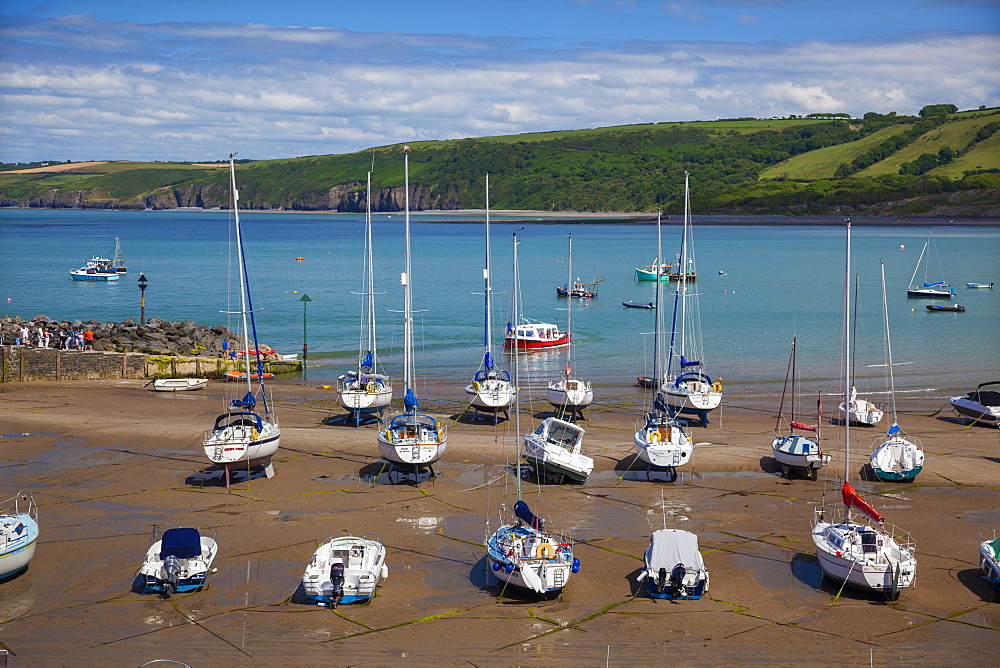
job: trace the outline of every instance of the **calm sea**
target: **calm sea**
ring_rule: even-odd
[[[0,213],[0,313],[11,316],[113,321],[139,317],[140,292],[136,282],[141,271],[147,277],[146,316],[236,326],[225,312],[237,309],[229,290],[230,214],[217,211],[128,212],[2,209]],[[773,391],[784,379],[792,336],[797,334],[799,375],[814,387],[836,392],[844,273],[844,230],[842,225],[700,225],[696,216],[693,231],[703,347],[708,373],[748,390]],[[966,313],[931,313],[923,307],[929,301],[907,298],[905,291],[928,233],[926,225],[853,228],[853,265],[857,278],[857,376],[859,389],[884,390],[884,352],[879,260],[884,258],[897,387],[904,392],[969,388],[1000,377],[1000,290],[968,289],[965,282],[1000,282],[1000,227],[932,227],[936,254],[931,255],[930,278],[948,280]],[[523,311],[528,318],[566,325],[566,299],[557,298],[555,288],[567,280],[567,237],[573,233],[573,275],[586,283],[600,280],[598,298],[575,304],[571,323],[575,339],[572,361],[576,375],[607,387],[628,388],[638,375],[652,375],[653,311],[622,308],[622,301],[653,302],[655,283],[635,281],[634,268],[650,264],[656,254],[656,226],[643,224],[504,223],[502,216],[493,216],[491,225],[496,349],[504,322],[510,319],[512,232],[518,233]],[[309,345],[309,381],[333,381],[357,355],[362,296],[363,218],[354,214],[242,213],[260,340],[284,353],[301,353],[304,337]],[[418,384],[457,388],[477,369],[482,357],[484,232],[483,220],[468,216],[412,216],[412,259]],[[402,306],[403,216],[378,215],[375,224],[375,267],[380,350],[390,373],[399,374]],[[111,256],[118,236],[130,272],[117,284],[72,281],[68,273],[94,255]],[[566,351],[528,355],[524,366],[536,382],[557,376],[566,363]],[[664,257],[673,258],[680,245],[680,228],[675,219],[662,227]],[[663,315],[669,326],[672,295],[665,289]]]

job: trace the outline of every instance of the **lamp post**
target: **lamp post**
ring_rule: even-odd
[[[145,324],[145,302],[144,291],[148,285],[148,281],[144,275],[141,272],[137,283],[141,293],[140,324]]]
[[[312,301],[307,294],[303,294],[299,301],[303,302],[303,362],[302,366],[303,380],[307,381],[307,361],[308,357],[307,334],[307,303]]]

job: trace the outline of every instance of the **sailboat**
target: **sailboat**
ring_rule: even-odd
[[[915,546],[910,535],[893,526],[886,526],[884,517],[860,496],[850,482],[851,465],[850,452],[850,421],[843,421],[845,460],[845,475],[841,493],[844,508],[820,506],[814,509],[812,537],[823,574],[867,590],[881,592],[892,601],[898,598],[899,592],[913,583],[916,570]],[[850,274],[850,219],[847,223],[847,244],[843,302],[844,322],[843,337],[843,376],[845,394],[851,382],[850,294],[848,278]]]
[[[657,392],[652,404],[652,411],[646,414],[644,424],[635,431],[634,444],[638,458],[650,466],[665,467],[672,468],[686,464],[692,455],[693,447],[690,437],[681,427],[679,423],[670,413],[661,393]],[[653,352],[653,377],[651,386],[656,387],[661,377],[662,369],[660,304],[661,300],[661,282],[657,280],[655,292],[654,341]],[[657,225],[657,237],[658,255],[661,251],[660,214],[658,214]]]
[[[793,336],[792,345],[778,416],[775,427],[775,437],[772,443],[773,457],[781,464],[783,472],[787,474],[792,469],[804,469],[815,479],[818,470],[829,464],[832,455],[821,449],[818,440],[818,427],[812,427],[795,420],[796,398],[796,359],[797,337]],[[788,435],[782,435],[782,424],[784,417],[784,408],[785,392],[791,379],[790,408],[790,417],[787,423]],[[795,429],[817,433],[817,439],[795,433]]]
[[[550,381],[547,386],[547,400],[558,410],[558,416],[562,417],[568,414],[571,418],[576,415],[583,416],[583,410],[589,407],[593,400],[592,385],[588,382],[577,379],[572,376],[571,358],[573,346],[567,347],[567,362],[564,372],[564,377],[558,380]],[[567,285],[572,284],[572,235],[569,235],[568,268],[568,276]],[[571,337],[572,299],[567,301],[567,335]]]
[[[892,401],[893,423],[884,436],[876,441],[871,454],[870,463],[875,476],[881,481],[910,481],[922,470],[925,455],[921,444],[904,433],[899,425],[896,409],[893,366],[886,293],[884,263],[880,262],[881,268],[886,360],[889,388]]]
[[[501,412],[507,419],[509,410],[514,401],[517,389],[511,382],[509,372],[498,369],[492,354],[492,338],[491,333],[492,315],[491,302],[492,293],[490,269],[489,195],[489,174],[486,175],[485,264],[483,273],[485,282],[484,299],[484,353],[482,365],[465,389],[466,394],[471,396],[470,406],[480,412],[493,414],[495,423],[499,418]]]
[[[572,541],[545,529],[545,520],[534,515],[522,496],[522,480],[519,464],[512,471],[516,481],[516,501],[512,508],[502,504],[500,509],[499,528],[491,533],[487,524],[486,557],[493,573],[501,581],[543,595],[556,595],[566,586],[571,575],[580,570],[580,560],[574,557]],[[514,238],[514,313],[518,312],[518,303],[517,237],[515,233]],[[513,429],[515,434],[521,434],[518,392],[515,399]],[[516,355],[513,361],[514,383],[519,385],[518,360]]]
[[[203,440],[204,452],[212,463],[224,469],[226,486],[229,486],[231,470],[245,470],[258,465],[263,466],[267,477],[273,477],[271,458],[278,449],[280,440],[280,431],[264,381],[264,362],[258,341],[246,262],[246,250],[241,229],[238,204],[239,198],[235,177],[234,155],[230,155],[231,186],[233,205],[240,299],[240,311],[244,349],[255,354],[244,355],[246,392],[242,398],[229,398],[227,410],[218,416],[212,429]],[[251,357],[256,361],[256,370],[251,370]],[[256,392],[253,386],[256,379]],[[234,385],[240,388],[241,382]]]
[[[35,553],[39,532],[37,508],[32,496],[28,493],[20,492],[13,497],[4,501],[0,507],[0,581],[27,568]]]
[[[871,401],[858,396],[856,388],[852,382],[849,395],[845,394],[844,399],[838,406],[838,412],[841,419],[863,425],[870,426],[874,425],[881,421],[884,416],[884,411]],[[858,278],[855,274],[855,304],[857,304],[858,284]],[[852,338],[856,338],[856,334],[852,333]]]
[[[928,266],[931,252],[937,253],[932,241],[932,233],[928,229],[928,235],[911,278],[907,292],[907,297],[938,298],[950,299],[954,295],[953,291],[944,280],[928,283]],[[916,277],[922,266],[923,270],[923,279],[918,285]],[[939,270],[943,273],[940,269],[940,260],[938,257]]]
[[[707,413],[721,405],[722,395],[721,378],[713,383],[712,378],[704,372],[704,366],[701,357],[700,315],[697,309],[697,295],[689,295],[687,291],[688,285],[687,271],[682,271],[677,282],[675,295],[670,347],[666,376],[660,388],[666,404],[673,413],[681,412],[697,415],[704,426],[708,424]],[[690,212],[689,173],[685,171],[684,218],[679,265],[694,271],[693,249],[690,238],[691,217]]]
[[[357,367],[338,377],[340,405],[354,416],[356,426],[360,425],[363,418],[370,418],[375,415],[380,415],[390,403],[393,391],[389,378],[378,370],[378,355],[376,345],[376,332],[372,226],[371,207],[371,172],[368,172],[366,201],[364,273],[362,294],[365,298],[365,309],[363,314],[360,335],[359,357]]]
[[[378,446],[381,456],[392,463],[417,467],[430,466],[441,458],[446,451],[447,441],[446,427],[432,416],[418,412],[419,404],[415,391],[412,290],[410,217],[408,167],[408,146],[404,151],[405,210],[405,247],[404,270],[401,276],[404,300],[404,326],[403,411],[381,421],[377,437]]]

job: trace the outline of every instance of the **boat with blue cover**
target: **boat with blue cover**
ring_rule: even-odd
[[[218,550],[216,537],[203,535],[200,529],[183,527],[167,529],[158,540],[155,529],[152,542],[139,573],[147,590],[157,592],[166,597],[176,593],[196,591],[204,586]]]
[[[37,509],[31,493],[19,492],[15,496],[3,502],[0,506],[0,580],[13,576],[27,569],[35,553],[39,532]]]

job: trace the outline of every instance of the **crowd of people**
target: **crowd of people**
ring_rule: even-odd
[[[26,325],[22,325],[14,345],[27,347],[34,346],[41,348],[53,348],[61,350],[94,351],[94,346],[95,333],[89,329],[60,329],[55,335],[48,329],[39,325],[33,330]],[[53,342],[53,336],[57,340]]]

